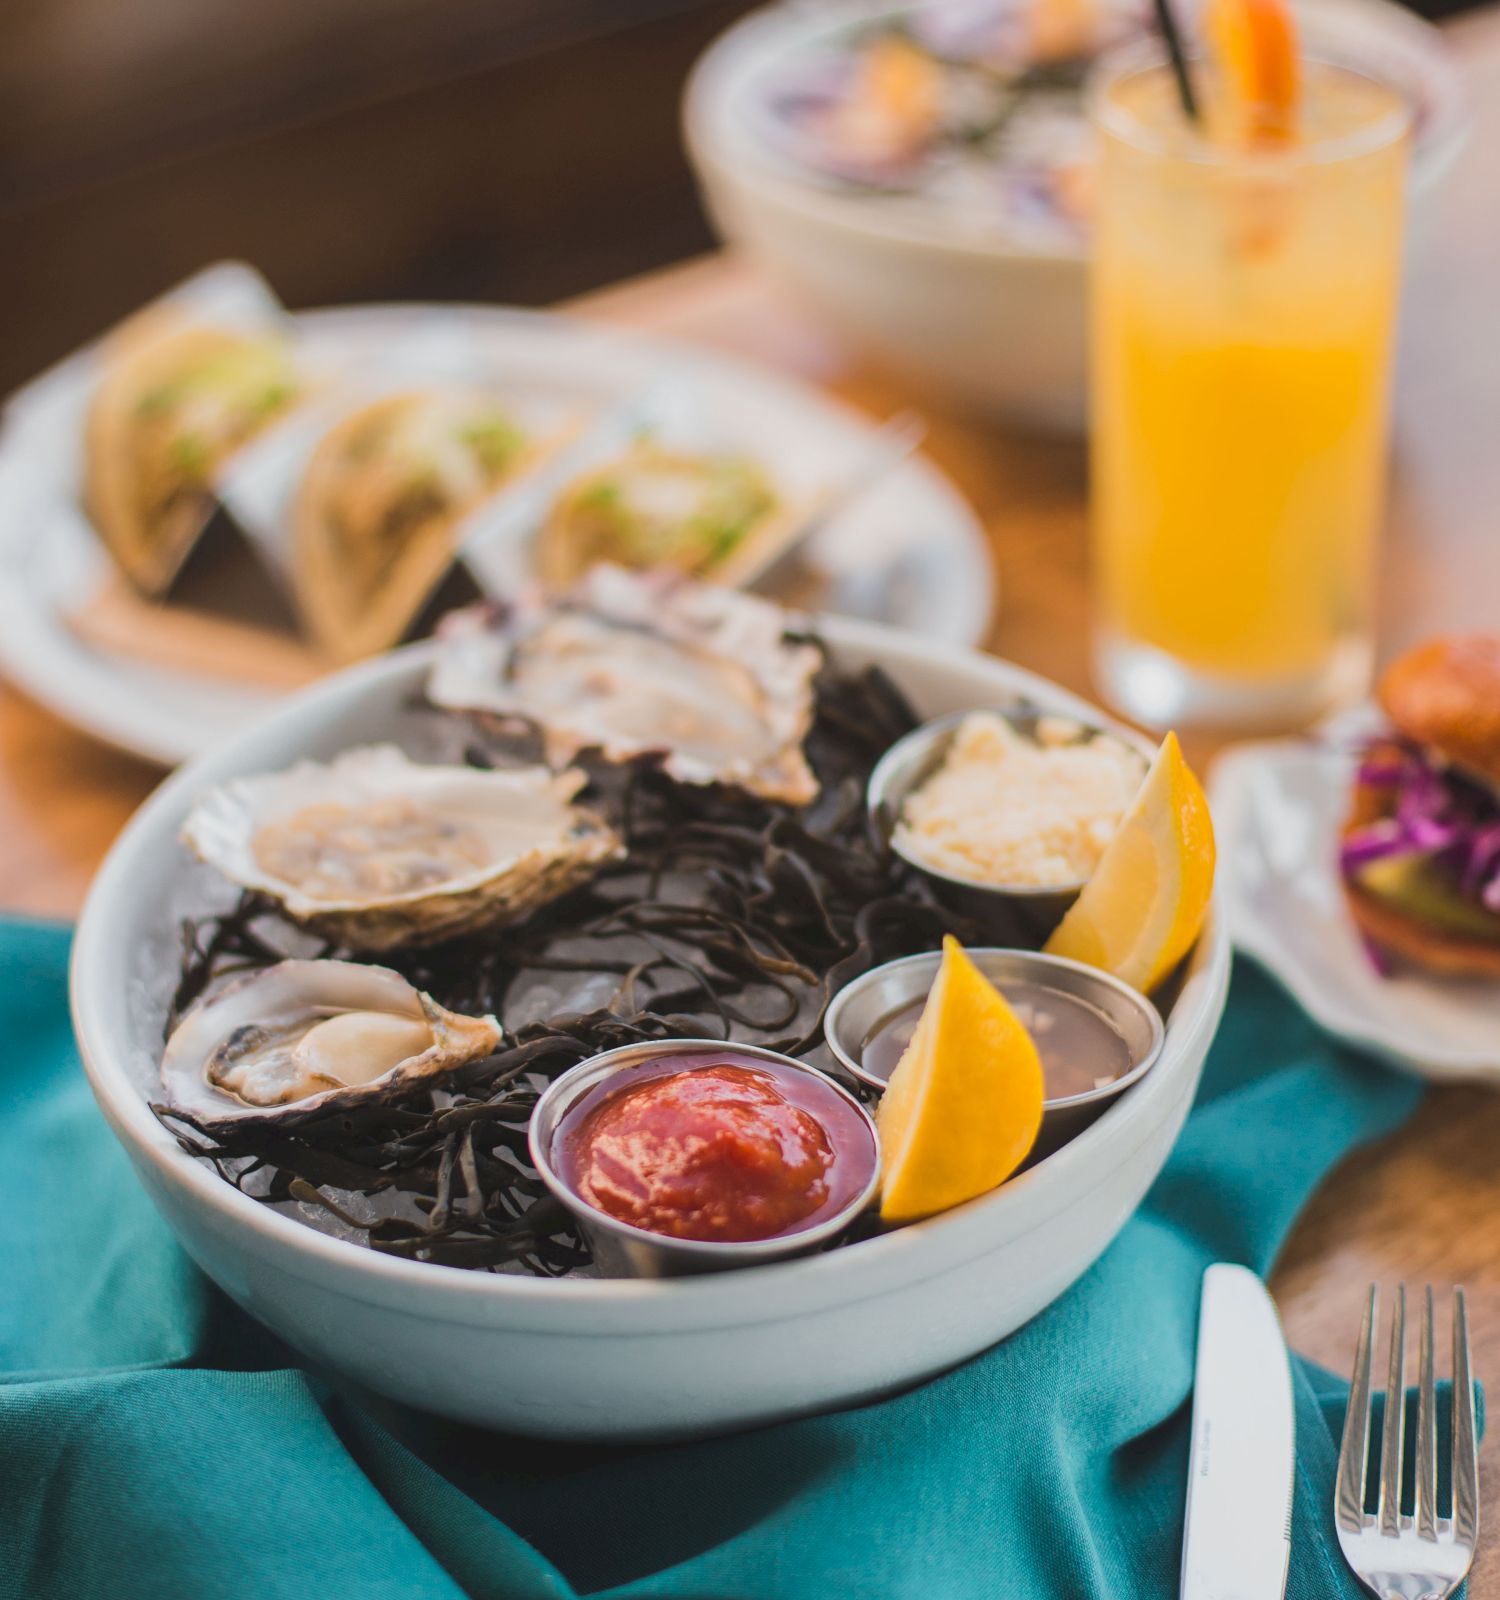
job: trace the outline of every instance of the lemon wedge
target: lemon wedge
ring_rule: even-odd
[[[1088,882],[1044,947],[1047,953],[1079,960],[1111,973],[1144,992],[1151,990],[1176,966],[1199,934],[1210,902],[1215,866],[1215,844],[1208,804],[1201,785],[1185,761],[1175,734],[1168,732],[1133,802]]]
[[[881,1217],[889,1223],[910,1222],[942,1211],[994,1189],[1015,1171],[1032,1147],[1040,1129],[1045,1089],[1038,1049],[999,991],[987,980],[952,936],[944,939],[942,964],[912,1039],[892,1075],[876,1115],[882,1143]]]

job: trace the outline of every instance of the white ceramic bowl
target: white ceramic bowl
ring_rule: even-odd
[[[549,1281],[476,1273],[391,1258],[319,1232],[240,1193],[182,1150],[149,1109],[145,1095],[160,1044],[160,996],[177,964],[170,887],[185,870],[176,834],[193,798],[206,784],[336,750],[389,732],[423,679],[431,647],[416,647],[338,675],[293,698],[251,730],[182,770],[153,795],[120,837],[95,881],[77,934],[72,969],[73,1010],[84,1060],[96,1097],[158,1207],[192,1257],[227,1293],[309,1359],[400,1401],[469,1422],[544,1436],[596,1439],[700,1434],[860,1401],[941,1371],[1005,1337],[1061,1294],[1104,1250],[1156,1177],[1187,1114],[1226,995],[1230,953],[1217,912],[1194,954],[1168,1020],[1164,1053],[1150,1073],[1075,1141],[1002,1189],[936,1219],[821,1256],[688,1281]],[[977,653],[938,646],[872,625],[828,618],[822,630],[842,663],[883,665],[925,716],[1026,695],[1069,715],[1093,717],[1092,709],[1043,680]]]
[[[877,198],[845,192],[804,174],[765,138],[750,107],[769,71],[853,23],[897,15],[912,7],[859,0],[832,0],[824,5],[772,5],[733,25],[703,56],[689,81],[684,106],[685,139],[708,207],[722,235],[757,255],[845,332],[899,374],[941,399],[1052,429],[1080,428],[1085,408],[1087,253],[1082,245],[1048,250],[1013,244],[988,221],[908,206],[893,208]],[[1460,149],[1467,127],[1462,90],[1439,31],[1389,0],[1306,0],[1298,9],[1304,36],[1315,51],[1406,87],[1422,110],[1423,130],[1412,167],[1412,233],[1419,238],[1427,198]]]

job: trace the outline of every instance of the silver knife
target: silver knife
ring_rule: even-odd
[[[1180,1600],[1282,1600],[1287,1579],[1294,1472],[1294,1415],[1290,1365],[1275,1306],[1260,1279],[1243,1267],[1219,1263],[1204,1273],[1197,1353]]]

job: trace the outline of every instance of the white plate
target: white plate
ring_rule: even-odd
[[[153,1199],[187,1250],[224,1290],[308,1357],[384,1394],[470,1423],[554,1437],[615,1439],[707,1433],[867,1399],[943,1370],[1012,1332],[1062,1293],[1103,1251],[1155,1181],[1184,1122],[1227,994],[1230,952],[1217,909],[1199,942],[1167,1018],[1165,1046],[1155,1066],[1075,1140],[999,1190],[937,1217],[842,1250],[751,1270],[676,1280],[541,1280],[404,1261],[334,1237],[260,1204],[183,1151],[147,1105],[161,1047],[164,975],[175,968],[179,943],[169,888],[185,869],[177,834],[192,799],[206,785],[389,734],[424,681],[432,650],[420,645],[350,670],[290,699],[273,717],[163,784],[120,835],[92,887],[73,948],[72,999],[80,1046],[95,1095]],[[995,658],[832,616],[819,624],[836,658],[851,670],[878,663],[926,717],[1021,696],[1085,721],[1100,713],[1056,686]]]
[[[65,720],[118,747],[172,766],[239,730],[272,705],[273,693],[161,669],[84,645],[64,624],[59,611],[88,593],[104,561],[90,528],[62,486],[68,451],[20,447],[14,426],[0,433],[0,671]],[[695,387],[723,438],[763,458],[790,484],[836,480],[843,465],[858,463],[873,431],[869,419],[795,382],[749,365],[666,342],[639,338],[559,315],[479,307],[391,305],[304,312],[293,319],[315,357],[377,351],[427,325],[453,327],[487,347],[521,381],[531,371],[554,385],[576,384],[606,404],[672,375]],[[996,582],[987,541],[975,514],[946,477],[924,460],[911,458],[818,534],[808,556],[830,576],[830,609],[877,618],[949,643],[978,644],[988,633]]]
[[[1350,719],[1320,736],[1240,745],[1220,758],[1211,776],[1210,799],[1219,840],[1219,879],[1234,942],[1273,972],[1315,1020],[1332,1033],[1435,1078],[1500,1078],[1500,983],[1481,979],[1440,979],[1405,970],[1384,978],[1373,967],[1346,908],[1337,867],[1339,840],[1356,763],[1354,740],[1367,719]]]

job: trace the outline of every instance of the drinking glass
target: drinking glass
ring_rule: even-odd
[[[1096,602],[1095,667],[1102,691],[1124,712],[1149,725],[1208,723],[1233,726],[1303,721],[1365,692],[1371,667],[1374,575],[1386,474],[1389,378],[1401,259],[1409,110],[1393,88],[1332,64],[1305,64],[1300,137],[1283,146],[1251,151],[1203,138],[1182,118],[1166,61],[1137,55],[1106,68],[1091,101],[1101,160],[1092,280],[1092,537]]]

